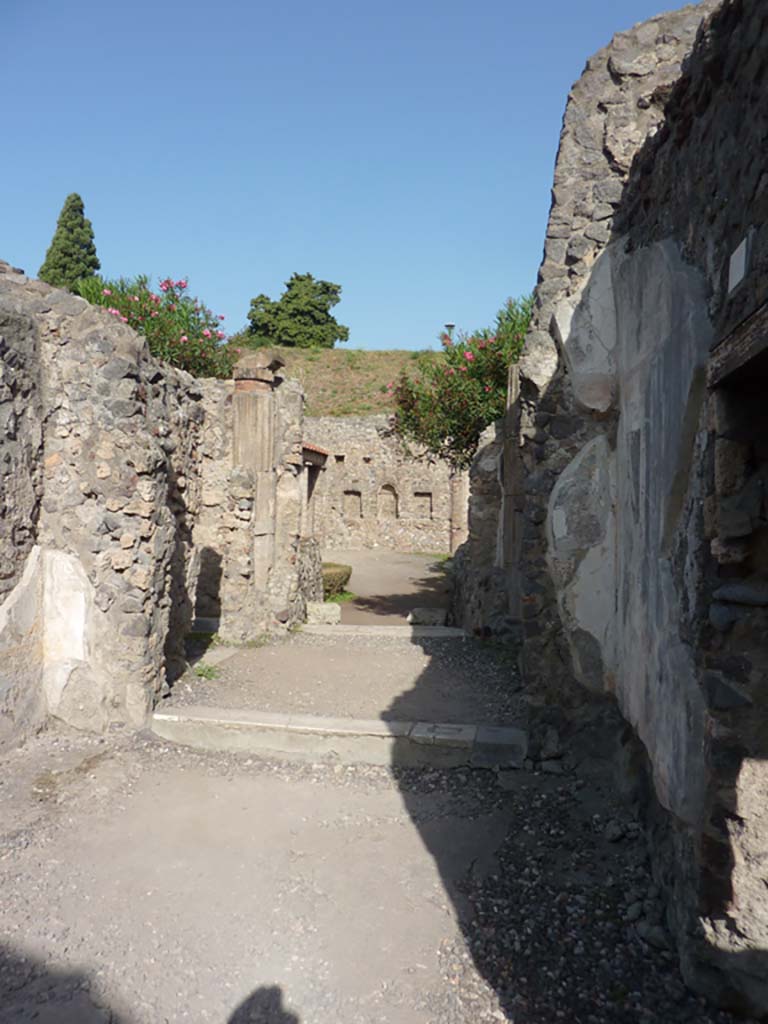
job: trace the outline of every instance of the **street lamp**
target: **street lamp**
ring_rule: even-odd
[[[444,325],[447,333],[450,340],[452,340],[453,331],[455,327],[455,323],[451,323],[449,322]]]

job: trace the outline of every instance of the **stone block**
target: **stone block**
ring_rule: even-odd
[[[514,727],[478,726],[472,754],[472,765],[479,767],[504,766],[521,767],[526,759],[528,742],[527,734],[521,729]]]
[[[423,722],[417,722],[410,731],[410,738],[413,742],[438,746],[465,748],[471,748],[475,740],[477,732],[477,727],[472,725],[452,724],[443,724]]]
[[[331,602],[307,602],[306,620],[308,624],[315,625],[334,625],[340,623],[341,619],[341,608],[339,604]]]
[[[768,607],[768,582],[760,581],[744,581],[727,583],[716,590],[713,596],[715,601],[755,607]]]
[[[447,613],[446,609],[436,608],[418,607],[413,609],[408,613],[407,620],[411,625],[436,626],[444,626],[446,623]]]

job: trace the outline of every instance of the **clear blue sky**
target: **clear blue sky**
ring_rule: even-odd
[[[542,250],[555,154],[567,92],[591,53],[607,43],[613,33],[663,10],[663,0],[554,0],[521,3],[514,0],[329,0],[105,3],[92,0],[0,0],[0,94],[3,98],[3,153],[0,196],[0,257],[36,275],[68,192],[83,196],[105,275],[189,276],[191,290],[225,318],[228,331],[244,326],[250,299],[262,291],[276,299],[292,271],[307,272],[343,285],[343,298],[334,315],[351,329],[349,348],[430,347],[446,319],[466,329],[489,325],[504,299],[532,289]]]

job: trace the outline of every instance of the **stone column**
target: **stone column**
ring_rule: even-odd
[[[234,368],[233,465],[246,468],[253,481],[254,493],[251,526],[252,585],[264,593],[267,588],[269,573],[274,563],[276,484],[275,412],[274,391],[278,382],[275,375],[285,362],[268,350],[258,350],[243,357]]]

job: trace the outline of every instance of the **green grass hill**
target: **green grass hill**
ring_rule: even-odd
[[[286,362],[286,375],[299,381],[304,389],[307,397],[306,414],[310,416],[330,416],[367,415],[394,411],[394,402],[382,390],[388,383],[396,381],[403,369],[415,377],[419,361],[442,358],[442,352],[399,350],[376,351],[337,349],[274,348]]]

